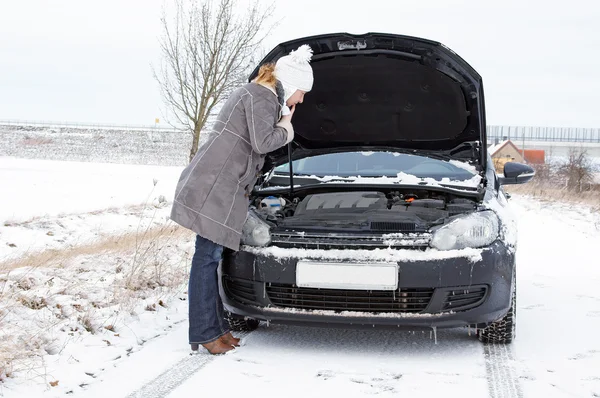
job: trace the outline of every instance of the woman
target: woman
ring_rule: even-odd
[[[171,220],[197,233],[188,290],[189,302],[189,342],[193,350],[197,350],[201,344],[212,354],[224,353],[239,345],[239,340],[232,336],[224,316],[223,305],[219,295],[217,270],[224,246],[235,251],[239,250],[242,228],[247,216],[249,202],[248,198],[259,175],[266,154],[288,144],[294,137],[294,131],[291,123],[296,104],[302,103],[304,94],[312,89],[313,75],[310,63],[312,51],[308,45],[303,45],[288,55],[280,58],[275,65],[267,64],[262,66],[256,79],[234,91],[222,108],[207,140],[182,173],[176,189],[171,215]]]

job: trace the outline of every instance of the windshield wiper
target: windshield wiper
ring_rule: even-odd
[[[313,174],[302,173],[290,171],[288,172],[275,172],[275,174],[280,175],[284,175],[292,173],[294,176],[301,177],[316,177],[321,178],[327,176],[325,175],[319,175],[312,173]]]

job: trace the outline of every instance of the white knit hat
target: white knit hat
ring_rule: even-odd
[[[275,75],[282,84],[285,92],[285,102],[298,90],[306,92],[311,91],[313,83],[313,72],[309,62],[310,62],[313,53],[309,45],[304,44],[297,49],[290,52],[290,54],[282,57],[277,61],[275,68]]]

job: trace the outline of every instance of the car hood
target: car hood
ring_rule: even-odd
[[[250,76],[250,80],[254,80],[262,63],[273,62],[303,44],[308,44],[313,50],[312,66],[314,73],[314,87],[297,108],[293,118],[295,138],[290,147],[293,158],[353,148],[384,148],[435,154],[447,158],[467,161],[484,169],[486,157],[485,115],[482,80],[479,74],[459,56],[438,42],[412,37],[379,33],[359,35],[337,33],[302,38],[278,44],[263,60]],[[288,148],[281,148],[269,154],[264,170],[288,160]]]

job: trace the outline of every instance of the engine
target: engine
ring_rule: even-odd
[[[388,205],[388,200],[384,194],[380,192],[340,192],[336,193],[326,193],[309,195],[302,200],[297,207],[294,215],[297,216],[308,214],[340,212],[361,213],[367,211],[386,209]]]
[[[471,212],[476,209],[476,202],[470,199],[450,197],[446,194],[437,194],[429,191],[411,192],[392,191],[387,193],[376,191],[352,191],[309,194],[302,198],[296,197],[291,199],[279,197],[257,200],[256,207],[265,219],[280,226],[293,228],[310,226],[319,227],[349,228],[388,231],[424,231],[432,226],[443,222],[446,217]],[[279,203],[274,210],[268,203]]]

